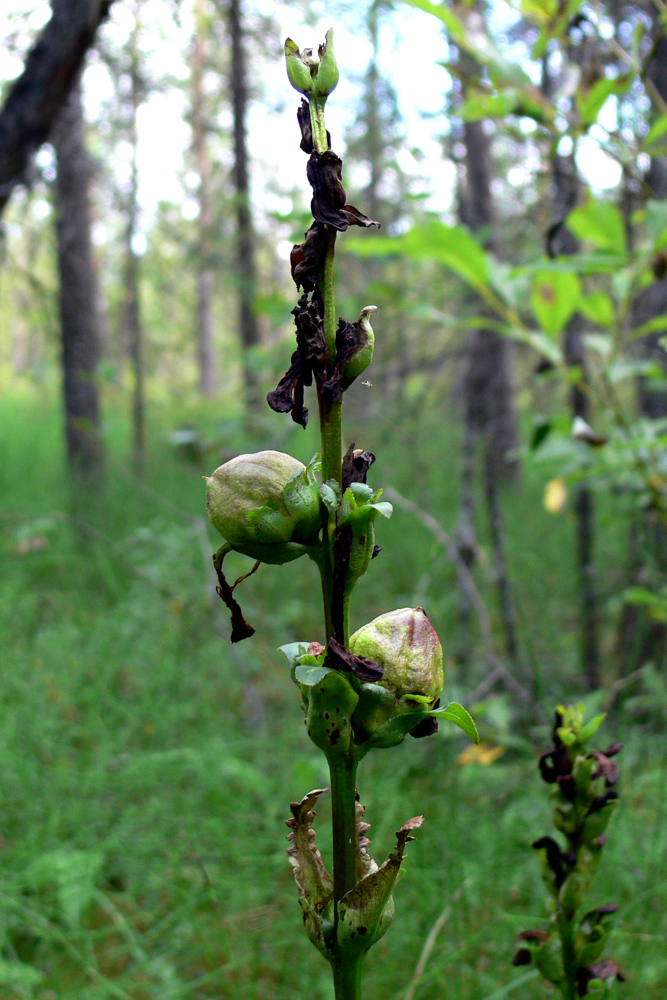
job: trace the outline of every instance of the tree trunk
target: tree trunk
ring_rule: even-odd
[[[14,187],[25,180],[32,156],[49,137],[52,127],[68,98],[68,94],[84,62],[87,51],[93,43],[98,26],[108,13],[112,0],[52,0],[52,16],[27,57],[23,72],[11,86],[0,115],[0,213],[4,207]]]
[[[133,459],[136,473],[142,474],[145,462],[146,437],[143,342],[143,331],[140,298],[140,284],[141,262],[135,248],[135,238],[138,233],[139,210],[138,197],[138,151],[137,112],[141,101],[142,87],[139,72],[139,56],[137,46],[137,37],[139,24],[137,11],[137,19],[130,40],[130,102],[128,128],[128,136],[132,151],[131,170],[126,207],[125,248],[125,260],[123,280],[124,299],[123,308],[123,332],[130,359],[133,378],[132,411],[133,437]]]
[[[244,33],[240,0],[228,0],[228,16],[232,50],[230,89],[232,98],[234,145],[234,178],[237,224],[237,272],[239,303],[239,325],[245,361],[246,402],[252,408],[258,405],[258,386],[250,352],[260,342],[259,329],[254,307],[257,281],[254,246],[254,239],[249,196],[249,178],[246,124],[248,93],[245,56]]]
[[[485,493],[497,588],[507,656],[516,668],[520,669],[516,618],[505,556],[503,523],[498,488],[499,478],[511,476],[516,470],[516,460],[508,457],[518,442],[510,369],[510,346],[506,338],[491,329],[478,329],[468,339],[466,365],[463,388],[465,404],[465,438],[468,448],[474,449],[476,439],[481,439]],[[491,190],[493,168],[489,136],[485,132],[483,122],[464,122],[465,164],[465,185],[459,195],[461,220],[484,239],[487,248],[494,249],[493,233],[494,211]],[[462,496],[462,516],[466,516],[467,523],[459,528],[469,537],[473,529],[468,496]],[[464,478],[464,495],[468,490]]]
[[[204,0],[196,0],[194,48],[191,83],[193,148],[199,179],[198,199],[199,205],[198,228],[196,338],[200,392],[206,397],[210,397],[215,393],[216,379],[214,345],[214,325],[213,308],[214,272],[212,264],[211,163],[208,135],[209,125],[203,81],[203,77],[206,66],[206,46],[208,30],[204,12],[205,7]]]
[[[87,478],[97,478],[103,466],[103,451],[100,433],[100,416],[96,372],[99,360],[98,287],[92,260],[88,195],[89,163],[84,142],[84,127],[79,80],[72,85],[68,100],[59,115],[54,134],[54,145],[57,159],[56,208],[64,406],[67,455],[71,471]]]
[[[594,506],[592,493],[586,485],[581,484],[576,488],[575,503],[577,554],[581,601],[581,633],[580,658],[586,684],[591,690],[599,687],[598,603],[594,557]],[[550,231],[548,254],[552,257],[577,253],[578,242],[562,223],[578,202],[580,195],[580,182],[573,157],[564,157],[555,155],[551,163],[554,195],[554,211],[555,225]],[[579,313],[574,315],[565,329],[564,348],[566,365],[579,371],[579,376],[573,383],[570,392],[571,411],[574,418],[579,417],[588,423],[591,418],[589,396],[586,390],[588,378],[583,339],[584,323]]]

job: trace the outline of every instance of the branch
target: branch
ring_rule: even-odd
[[[540,706],[535,703],[526,689],[518,682],[497,657],[493,645],[491,621],[488,612],[471,573],[450,536],[432,516],[404,497],[391,487],[386,487],[383,494],[394,503],[414,515],[438,540],[455,566],[461,587],[478,616],[486,660],[491,672],[474,693],[472,700],[477,700],[492,687],[499,679],[539,716],[544,716]]]
[[[66,101],[71,85],[82,66],[87,52],[93,43],[99,25],[106,17],[113,0],[52,0],[53,14],[27,56],[23,71],[13,84],[0,114],[0,213],[4,208],[14,187],[24,181],[31,157],[48,138],[55,120]]]

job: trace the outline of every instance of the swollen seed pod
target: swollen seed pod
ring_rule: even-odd
[[[337,85],[339,78],[339,72],[333,48],[333,29],[329,29],[325,37],[325,42],[319,46],[317,57],[310,48],[301,51],[291,38],[286,39],[284,47],[288,78],[292,86],[300,93],[307,97],[319,98],[322,104]]]
[[[315,544],[321,524],[319,490],[303,464],[289,455],[274,451],[265,451],[257,453],[240,455],[221,466],[207,479],[207,506],[210,519],[222,536],[235,548],[262,545],[272,546],[293,542],[309,545]]]
[[[441,695],[444,685],[443,653],[439,638],[424,610],[418,607],[400,609],[380,616],[362,627],[351,637],[349,647],[355,655],[362,655],[379,663],[385,670],[380,684],[400,698],[406,695],[419,696],[435,701]]]
[[[443,654],[438,636],[422,608],[404,608],[380,616],[358,630],[350,639],[349,647],[352,653],[373,660],[383,668],[383,677],[376,682],[363,684],[360,691],[359,702],[352,719],[356,739],[361,744],[382,729],[386,734],[381,746],[393,746],[401,742],[407,732],[399,728],[386,733],[386,724],[401,715],[430,710],[435,707],[444,685]]]

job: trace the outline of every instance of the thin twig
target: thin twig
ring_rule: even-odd
[[[534,701],[529,693],[512,675],[497,657],[493,645],[491,621],[487,609],[470,572],[451,537],[433,517],[390,486],[385,488],[384,495],[398,506],[415,516],[438,540],[455,566],[461,587],[477,615],[479,622],[485,657],[491,672],[484,682],[485,688],[489,689],[496,680],[500,680],[540,717],[545,717],[541,706]]]
[[[451,915],[453,907],[458,901],[463,893],[474,880],[468,877],[461,885],[452,898],[451,902],[447,904],[433,925],[425,941],[405,996],[404,1000],[413,1000],[416,988],[420,981],[437,938],[444,925]]]

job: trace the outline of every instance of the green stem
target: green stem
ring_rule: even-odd
[[[328,141],[326,128],[324,118],[324,108],[326,101],[326,97],[322,98],[310,97],[309,104],[313,143],[314,149],[318,152],[325,152],[328,148]]]
[[[344,758],[329,758],[332,811],[334,902],[334,923],[338,924],[338,902],[357,883],[356,782],[357,762],[349,752]],[[323,482],[335,480],[342,491],[342,402],[333,403],[323,400],[318,391],[321,440]],[[329,371],[333,370],[336,358],[336,330],[337,326],[334,265],[336,230],[326,225],[327,248],[320,278],[320,287],[324,308],[323,324]],[[334,950],[331,959],[336,1000],[361,1000],[361,959]],[[333,596],[333,555],[325,522],[324,543],[327,548],[320,563],[327,643],[333,632],[332,610]],[[329,148],[324,119],[324,100],[311,99],[310,106],[313,146],[321,154]],[[345,645],[349,639],[349,594],[344,607]]]
[[[357,883],[357,862],[358,848],[357,844],[355,806],[357,761],[349,754],[343,757],[329,759],[331,793],[334,867],[334,888],[335,920],[337,923],[337,903]]]
[[[558,927],[562,946],[563,966],[565,981],[561,986],[561,991],[565,1000],[577,1000],[576,967],[576,956],[574,944],[574,920],[568,920],[566,915],[562,910],[558,915]]]
[[[358,959],[351,961],[340,961],[333,959],[332,965],[335,995],[336,1000],[361,1000],[361,982],[362,960]]]

